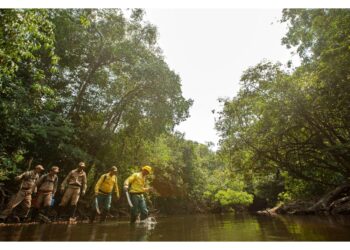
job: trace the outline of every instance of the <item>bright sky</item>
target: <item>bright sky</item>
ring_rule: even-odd
[[[185,138],[203,143],[211,141],[217,144],[219,139],[215,127],[215,116],[211,110],[220,111],[222,108],[217,99],[221,97],[234,97],[239,88],[239,80],[244,70],[266,59],[274,62],[279,61],[284,64],[291,59],[290,51],[281,45],[281,39],[286,32],[286,26],[278,22],[281,16],[282,9],[146,9],[146,19],[158,27],[159,37],[159,45],[162,49],[169,67],[181,76],[183,95],[194,100],[194,103],[190,110],[190,117],[175,129],[185,133]]]

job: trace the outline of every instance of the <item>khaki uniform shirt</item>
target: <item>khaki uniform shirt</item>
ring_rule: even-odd
[[[18,179],[22,180],[21,189],[24,190],[29,190],[34,191],[35,185],[37,181],[39,178],[39,174],[37,173],[33,170],[29,171],[27,171],[23,173],[17,177]]]
[[[74,169],[69,173],[62,183],[61,186],[63,188],[67,185],[69,185],[71,187],[80,187],[82,192],[85,193],[87,186],[87,179],[86,174],[83,170],[79,172],[78,169]]]
[[[58,178],[56,174],[52,175],[48,174],[44,174],[46,175],[41,176],[37,183],[38,192],[39,191],[40,191],[44,193],[52,192],[53,196],[56,192],[57,188]]]

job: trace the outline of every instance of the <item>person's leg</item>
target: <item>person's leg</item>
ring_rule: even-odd
[[[45,193],[43,196],[43,200],[42,204],[43,202],[43,207],[49,207],[51,206],[52,198],[52,193]]]
[[[80,188],[75,188],[73,189],[72,190],[71,206],[70,209],[70,217],[73,218],[75,217],[76,210],[78,201],[80,196]]]
[[[62,198],[57,211],[57,217],[60,218],[62,216],[64,209],[67,205],[70,200],[72,195],[72,191],[71,188],[68,187],[65,191]]]
[[[91,212],[89,220],[90,223],[93,223],[97,215],[97,212],[94,206],[91,210]]]
[[[98,214],[96,206],[97,208],[98,206],[98,209],[101,213],[101,196],[99,193],[93,200],[93,201],[90,217],[90,223],[93,223],[97,215]]]
[[[32,220],[36,220],[39,213],[39,211],[43,201],[43,194],[41,193],[39,193],[34,202],[34,199],[33,202],[33,206],[32,210],[31,217]]]
[[[110,194],[106,196],[105,200],[105,204],[104,208],[107,213],[109,212],[111,206],[112,198],[112,194]]]
[[[130,198],[133,205],[132,209],[131,207],[131,212],[130,223],[135,223],[136,220],[139,213],[139,198],[138,196],[140,195],[132,195],[131,193]]]
[[[148,216],[148,211],[145,199],[143,195],[142,194],[140,201],[140,211],[141,213],[140,220],[143,220],[147,218]]]
[[[103,200],[102,205],[103,203],[103,209],[101,217],[101,222],[107,221],[106,220],[106,218],[109,212],[111,205],[112,195],[110,194],[108,195],[103,195]]]
[[[48,216],[48,213],[51,205],[52,197],[52,193],[47,193],[43,195],[43,205],[42,210],[41,212],[46,216]]]
[[[27,192],[26,191],[25,196],[21,204],[21,205],[23,209],[23,213],[21,215],[21,219],[22,221],[26,221],[30,210],[31,206],[32,195],[31,192]]]

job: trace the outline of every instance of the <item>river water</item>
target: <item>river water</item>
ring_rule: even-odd
[[[136,225],[132,226],[126,221],[113,221],[102,223],[89,224],[85,223],[73,225],[59,224],[50,224],[11,226],[0,227],[0,240],[3,241],[350,241],[350,217],[340,216],[335,217],[301,216],[284,216],[270,217],[250,215],[246,214],[244,215],[224,214],[226,215],[197,215],[173,216],[157,218],[157,224],[153,226]]]

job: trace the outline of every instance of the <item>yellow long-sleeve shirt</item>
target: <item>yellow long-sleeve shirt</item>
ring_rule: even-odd
[[[143,176],[141,172],[139,172],[133,174],[126,179],[124,183],[124,186],[130,186],[131,184],[131,187],[129,191],[131,193],[144,193],[145,191],[145,185],[146,181],[144,180],[146,179],[145,176]]]
[[[97,193],[108,194],[112,192],[114,187],[115,194],[119,199],[119,191],[117,179],[116,175],[111,176],[109,173],[106,173],[101,176],[95,186],[95,193]]]

